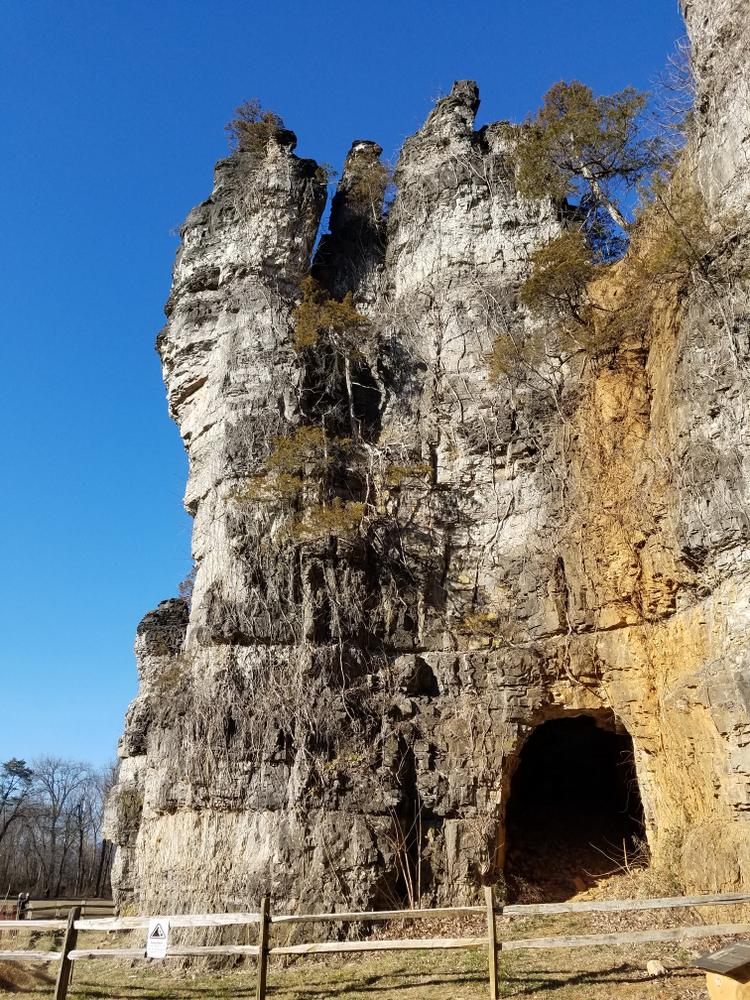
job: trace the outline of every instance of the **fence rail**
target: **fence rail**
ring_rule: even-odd
[[[114,915],[114,904],[112,900],[71,898],[49,899],[42,899],[29,900],[26,912],[27,919],[54,919],[60,917],[66,918],[71,908],[80,905],[83,916],[89,914],[102,917]],[[17,914],[17,902],[15,898],[0,900],[0,930],[7,917]]]
[[[262,900],[261,912],[162,915],[172,928],[215,927],[238,925],[258,925],[258,944],[181,947],[168,947],[166,958],[226,955],[241,955],[258,958],[258,980],[256,1000],[265,1000],[268,956],[413,950],[488,948],[490,999],[498,1000],[497,960],[499,951],[566,948],[651,942],[664,942],[701,937],[728,936],[750,933],[750,923],[695,925],[631,932],[498,940],[496,917],[592,912],[637,911],[750,903],[750,893],[734,893],[638,900],[609,900],[566,903],[495,905],[491,888],[485,888],[485,906],[478,906],[417,910],[303,914],[271,916],[269,899]],[[486,915],[487,935],[477,937],[326,942],[281,946],[269,946],[270,930],[274,925],[337,922],[342,923],[441,918]],[[74,961],[82,959],[145,958],[146,948],[76,948],[79,931],[120,931],[146,929],[155,917],[82,917],[82,902],[70,909],[67,920],[7,920],[0,923],[0,929],[31,930],[35,929],[66,930],[61,951],[0,951],[0,960],[50,962],[60,962],[54,1000],[65,1000]]]
[[[81,906],[82,915],[90,914],[102,916],[107,915],[113,915],[115,910],[113,900],[76,898],[49,899],[30,900],[28,912],[32,915],[46,913],[54,910],[55,917],[60,913],[67,914],[72,907]]]
[[[165,919],[169,919],[171,927],[191,927],[245,925],[261,923],[261,915],[257,913],[241,913],[236,913],[197,915],[198,914],[162,915]],[[86,931],[99,930],[110,931],[148,928],[150,920],[155,918],[147,917],[130,917],[81,919],[76,921],[76,929]]]

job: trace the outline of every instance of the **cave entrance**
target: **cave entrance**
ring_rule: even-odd
[[[632,740],[627,733],[616,731],[612,721],[608,729],[598,727],[595,719],[584,715],[547,721],[534,730],[522,748],[512,781],[506,811],[506,858],[505,873],[511,901],[561,901],[594,884],[598,878],[621,869],[630,860],[644,837],[643,811],[635,770]]]

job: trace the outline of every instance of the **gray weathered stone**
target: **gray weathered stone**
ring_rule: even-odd
[[[189,626],[180,650],[154,640],[160,609],[139,628],[141,690],[126,719],[121,782],[109,803],[108,835],[120,845],[113,879],[118,900],[155,910],[177,905],[253,904],[269,891],[278,907],[379,907],[409,896],[403,869],[414,864],[413,823],[420,817],[424,899],[454,903],[474,896],[481,879],[502,863],[504,818],[511,778],[525,739],[542,720],[584,713],[630,734],[652,850],[680,833],[688,886],[729,890],[749,881],[747,812],[750,801],[748,481],[750,313],[745,279],[709,291],[695,282],[685,301],[659,292],[645,338],[627,340],[616,366],[562,366],[553,392],[543,380],[488,380],[485,359],[498,332],[529,329],[515,298],[532,250],[559,231],[554,207],[519,197],[507,161],[509,132],[502,122],[474,132],[477,86],[465,80],[436,105],[422,129],[405,142],[396,171],[397,196],[386,228],[356,194],[358,179],[377,162],[379,146],[361,141],[352,147],[314,271],[340,297],[348,290],[371,325],[361,344],[353,403],[361,436],[359,472],[339,487],[345,500],[376,496],[358,533],[291,537],[281,504],[237,501],[237,488],[264,471],[274,440],[304,425],[310,404],[310,365],[291,343],[292,319],[324,202],[313,164],[274,142],[266,155],[242,154],[218,164],[214,193],[185,222],[160,349],[170,405],[191,459],[186,505],[195,518],[193,549],[198,568]],[[704,109],[693,156],[712,213],[745,212],[750,182],[745,160],[748,14],[741,0],[693,0],[686,6]]]

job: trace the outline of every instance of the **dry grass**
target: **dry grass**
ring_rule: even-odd
[[[652,944],[539,951],[515,951],[499,955],[502,998],[544,997],[556,1000],[706,1000],[705,974],[689,965],[697,952],[719,948],[722,940],[690,940],[689,951],[677,944]],[[483,948],[472,951],[416,951],[344,956],[308,957],[270,962],[268,1000],[376,1000],[380,998],[407,1000],[485,1000],[488,996],[487,954]],[[207,1000],[255,998],[255,960],[248,959],[221,973],[184,962],[133,962],[81,961],[76,964],[70,997],[84,1000]],[[600,913],[498,918],[499,940],[570,934],[598,933],[741,920],[743,907],[710,907],[630,913]],[[637,898],[672,895],[672,872],[668,865],[620,868],[576,899]],[[375,928],[373,936],[390,939],[417,936],[480,936],[486,932],[483,917],[459,917],[451,920],[395,921]],[[56,967],[0,963],[0,994],[20,993],[31,1000],[52,997]],[[86,935],[86,947],[138,946],[130,931],[127,935]],[[665,977],[650,980],[645,971],[648,960],[659,959],[669,971]],[[34,948],[55,947],[51,938],[35,937]],[[19,938],[2,941],[2,947],[24,947]]]
[[[13,962],[0,962],[0,993],[11,993],[22,992],[27,994],[45,996],[50,993],[54,982],[54,978],[45,967],[38,967],[28,966]]]
[[[631,946],[509,952],[500,956],[501,996],[510,998],[534,996],[570,1000],[697,1000],[705,998],[705,975],[689,965],[693,954],[672,943]],[[483,948],[472,951],[416,951],[272,961],[269,971],[269,1000],[368,1000],[397,997],[401,1000],[477,1000],[488,997],[487,954]],[[255,960],[240,961],[234,968],[218,972],[177,960],[172,963],[87,960],[76,963],[70,997],[82,1000],[210,1000],[227,997],[252,999],[255,995]],[[628,927],[701,922],[697,913],[675,910],[665,922],[651,914],[576,914],[498,919],[498,935],[501,939],[622,930],[611,921],[626,918]],[[56,967],[14,965],[8,978],[0,986],[1,994],[20,993],[32,1000],[52,997]],[[482,919],[460,918],[456,921],[425,921],[421,933],[444,936],[484,934]],[[377,935],[384,937],[402,937],[418,931],[414,923],[395,921]],[[644,970],[649,959],[660,959],[669,971],[667,976],[651,981]],[[717,941],[690,941],[691,949],[716,947]],[[104,935],[97,945],[111,948],[116,942]],[[12,963],[0,964],[0,975]]]
[[[576,951],[511,953],[501,958],[501,996],[509,998],[544,997],[566,1000],[700,1000],[705,997],[705,975],[684,966],[675,950],[662,947],[580,949]],[[322,1000],[329,997],[344,1000],[372,1000],[397,997],[404,1000],[487,1000],[488,984],[485,952],[410,952],[342,959],[303,959],[286,968],[274,963],[269,974],[268,1000]],[[222,974],[169,966],[83,961],[78,962],[69,996],[83,1000],[209,1000],[232,997],[252,999],[255,995],[255,968],[252,962]],[[18,970],[26,978],[19,990],[30,1000],[52,996],[53,981],[41,982],[27,970]],[[644,970],[649,958],[660,958],[669,970],[668,976],[650,981]]]

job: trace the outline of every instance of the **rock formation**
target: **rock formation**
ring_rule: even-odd
[[[292,133],[283,133],[263,152],[238,153],[217,164],[214,191],[183,225],[166,325],[158,340],[172,413],[191,459],[185,504],[194,518],[193,550],[198,569],[189,618],[184,603],[166,601],[137,628],[140,691],[127,716],[120,783],[109,800],[108,836],[119,844],[113,878],[117,901],[150,910],[254,903],[267,892],[282,908],[379,907],[424,900],[457,904],[504,869],[506,806],[523,745],[544,721],[589,715],[600,727],[630,736],[647,837],[654,855],[679,841],[685,888],[731,890],[750,881],[747,814],[750,807],[749,521],[750,351],[747,283],[735,267],[726,281],[650,290],[646,326],[626,337],[613,364],[563,365],[553,386],[542,378],[489,381],[485,359],[498,332],[529,328],[516,297],[532,250],[560,231],[553,205],[525,201],[515,191],[504,122],[474,132],[478,88],[465,80],[435,106],[422,129],[405,142],[395,174],[396,197],[386,225],[381,210],[386,183],[376,143],[355,141],[334,200],[330,231],[310,260],[326,195],[314,162],[296,158]],[[714,220],[733,218],[733,260],[746,248],[749,14],[741,0],[683,0],[698,80],[693,169]],[[322,285],[369,320],[355,349],[293,344],[294,312],[309,266]],[[344,456],[333,479],[331,455],[318,460],[337,499],[325,516],[280,466],[279,447],[301,429],[323,425]],[[628,258],[597,294],[611,300],[628,293]]]

